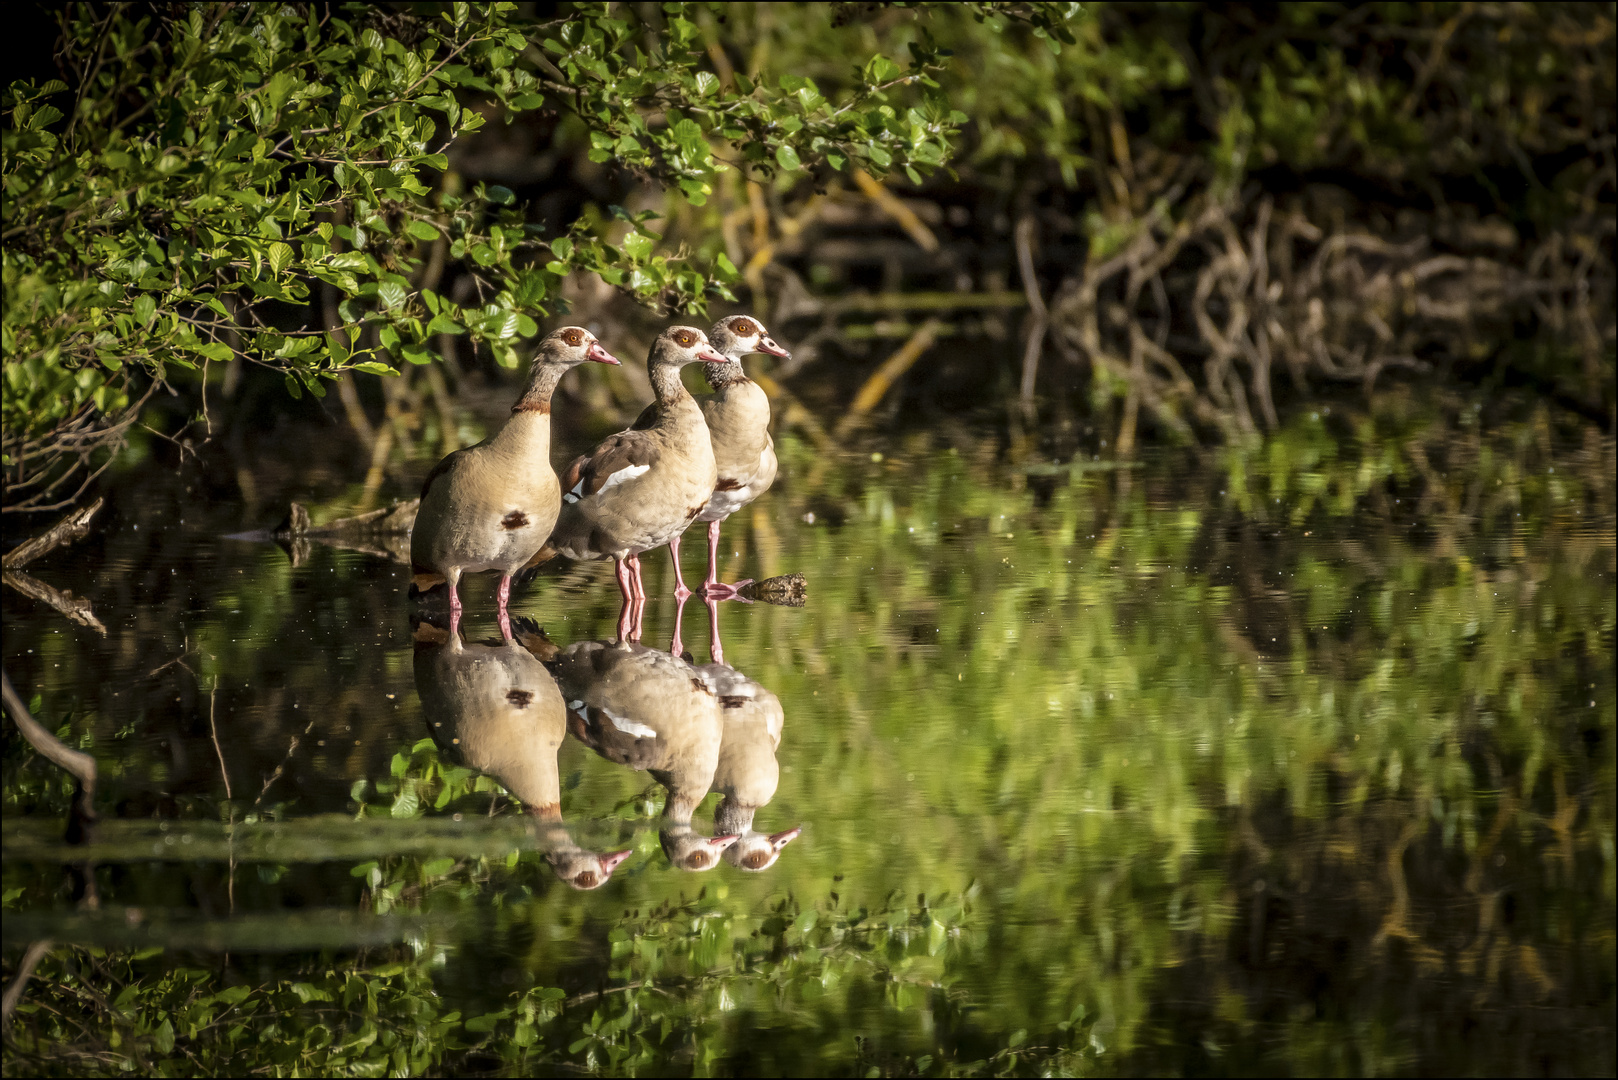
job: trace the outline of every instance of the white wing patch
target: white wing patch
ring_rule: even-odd
[[[582,477],[571,490],[564,495],[564,501],[570,504],[578,502],[581,497],[585,481]]]
[[[576,700],[568,703],[568,709],[571,711],[577,712],[583,715],[584,703],[582,699],[580,700]]]
[[[599,493],[604,493],[616,485],[638,477],[649,471],[651,465],[640,465],[636,466],[626,466],[610,474],[601,488]]]
[[[658,734],[655,730],[643,724],[620,717],[603,708],[601,710],[608,718],[611,723],[620,731],[638,738],[657,738]]]

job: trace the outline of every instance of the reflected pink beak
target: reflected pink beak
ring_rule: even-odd
[[[730,846],[740,839],[739,833],[728,835],[716,836],[708,841],[709,845],[717,851],[722,851]]]
[[[712,363],[723,363],[727,362],[726,357],[718,353],[710,346],[705,345],[696,351],[695,355],[696,359]]]
[[[800,835],[802,831],[802,825],[789,830],[770,835],[768,839],[773,848],[778,851]]]
[[[599,856],[598,861],[603,874],[609,875],[633,853],[631,849]]]
[[[765,337],[760,340],[759,347],[759,351],[782,358],[790,359],[790,352],[776,343],[773,338]]]
[[[604,349],[598,341],[592,341],[587,351],[586,360],[613,365],[620,365],[620,361]]]

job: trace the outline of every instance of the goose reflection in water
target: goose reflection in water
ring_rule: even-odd
[[[550,663],[567,703],[569,731],[604,758],[632,769],[648,771],[668,792],[659,838],[672,865],[688,871],[709,871],[739,838],[737,832],[704,837],[692,828],[691,816],[713,784],[721,753],[722,724],[716,692],[695,666],[679,656],[621,638],[617,641],[588,641],[572,644]]]
[[[603,854],[584,850],[575,843],[562,818],[557,754],[568,730],[564,702],[554,679],[539,659],[555,653],[555,648],[528,620],[513,619],[515,638],[468,644],[458,634],[424,620],[414,628],[414,670],[416,686],[427,726],[440,751],[452,760],[493,777],[524,805],[536,821],[541,847],[557,877],[578,890],[595,889],[606,882],[631,851]]]
[[[697,669],[717,697],[723,739],[711,789],[724,796],[715,813],[716,831],[737,834],[740,839],[724,851],[725,860],[747,871],[761,871],[774,864],[784,847],[801,834],[801,826],[769,835],[753,830],[755,813],[772,799],[778,786],[779,770],[776,754],[784,726],[784,709],[775,694],[725,663],[719,628],[719,608],[714,599],[704,599],[709,611],[711,663]]]

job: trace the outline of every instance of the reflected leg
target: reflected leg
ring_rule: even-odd
[[[677,604],[673,632],[670,645],[670,653],[676,657],[683,657],[685,651],[681,636],[684,605],[690,594],[686,596],[677,596]]]
[[[668,544],[671,555],[677,586],[675,592],[676,598],[682,603],[692,594],[684,582],[680,564],[679,554],[680,536],[675,536]]]
[[[463,609],[458,590],[460,571],[458,567],[448,569],[445,576],[450,600],[450,623],[449,632],[452,638],[458,636],[459,630],[459,624]]]
[[[705,595],[704,601],[709,613],[710,639],[710,651],[712,663],[725,664],[719,626],[719,612],[718,603],[713,597]]]
[[[631,624],[629,640],[639,642],[643,635],[643,624],[646,595],[644,587],[640,556],[637,554],[629,556],[627,560],[630,572],[632,595],[633,593]]]
[[[501,577],[497,591],[498,609],[498,624],[503,640],[512,641],[512,634],[508,610],[508,606],[511,583],[511,577],[508,573]]]

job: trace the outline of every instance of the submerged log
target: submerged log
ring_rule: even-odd
[[[408,542],[419,506],[419,499],[411,499],[361,514],[314,525],[305,506],[296,502],[290,503],[288,515],[270,534],[286,548],[294,566],[301,566],[311,554],[311,542],[316,541],[405,564],[409,562]]]

